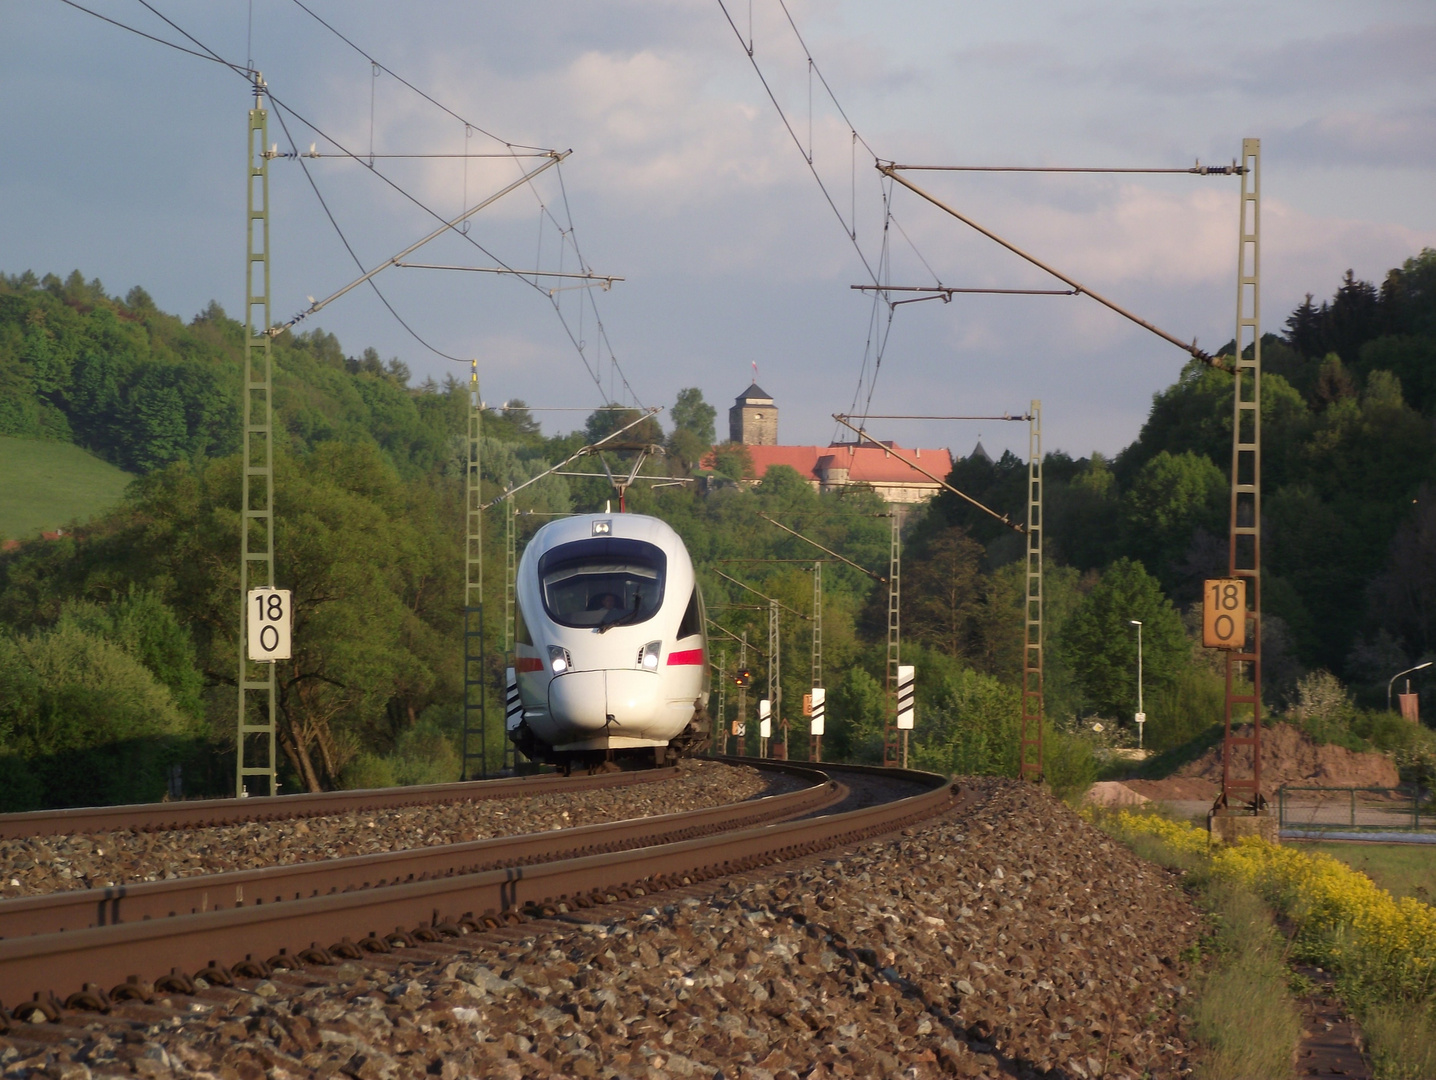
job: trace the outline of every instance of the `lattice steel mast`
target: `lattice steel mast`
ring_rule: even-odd
[[[481,405],[476,359],[471,362],[470,403],[466,446],[464,644],[464,716],[461,745],[461,779],[467,780],[471,777],[470,762],[476,758],[479,762],[479,776],[487,777],[486,740],[486,674],[484,670],[482,511],[480,476]],[[475,753],[472,738],[477,733],[478,749]]]
[[[736,756],[743,756],[746,749],[747,690],[742,686],[738,687],[737,721],[738,729],[744,733],[735,737]],[[742,634],[740,647],[739,670],[746,670],[748,663],[748,654],[747,632],[745,628]]]
[[[822,560],[815,560],[813,568],[813,639],[811,685],[812,689],[823,688],[822,654]],[[809,760],[816,761],[821,760],[821,735],[810,735]]]
[[[1230,807],[1235,794],[1255,813],[1265,804],[1261,792],[1261,614],[1260,591],[1261,452],[1260,217],[1260,139],[1243,139],[1241,177],[1236,338],[1233,362],[1233,427],[1229,548],[1229,577],[1246,579],[1246,647],[1226,654],[1222,793],[1218,805]],[[1249,776],[1233,775],[1240,770],[1232,751],[1250,746],[1251,768]],[[1239,725],[1250,708],[1251,735],[1233,733],[1233,722]],[[1249,687],[1241,686],[1242,674],[1249,675]]]
[[[720,653],[718,668],[717,691],[717,716],[715,721],[721,734],[721,751],[726,754],[729,736],[729,731],[726,710],[726,688],[727,684],[726,647]]]
[[[780,722],[782,693],[781,680],[779,602],[775,599],[769,601],[769,645],[768,668],[769,723],[770,737],[773,727]],[[767,757],[767,739],[763,739],[760,731],[760,756]]]
[[[888,627],[886,681],[888,708],[884,718],[883,757],[885,767],[897,767],[901,760],[901,739],[898,734],[897,722],[898,706],[897,702],[900,658],[900,578],[901,556],[901,512],[895,505],[890,512],[891,528],[888,586]]]
[[[246,324],[244,353],[242,473],[240,515],[240,602],[238,644],[238,699],[236,741],[236,797],[246,796],[245,777],[267,777],[269,795],[277,794],[276,726],[277,706],[275,663],[256,664],[248,661],[247,594],[252,585],[274,586],[273,457],[272,416],[272,347],[270,325],[269,218],[267,110],[262,106],[266,85],[257,72],[253,81],[254,103],[248,114],[246,252]],[[255,710],[263,719],[258,723],[251,719]],[[258,752],[251,758],[251,746]]]
[[[505,596],[504,649],[506,667],[515,664],[516,638],[516,571],[517,561],[516,528],[517,506],[511,502],[507,507],[506,520],[506,563]],[[517,769],[517,748],[507,734],[503,741],[503,765]]]
[[[1043,651],[1042,440],[1040,400],[1032,400],[1029,412],[1029,452],[1024,609],[1024,638],[1019,771],[1021,778],[1040,781],[1043,775]]]

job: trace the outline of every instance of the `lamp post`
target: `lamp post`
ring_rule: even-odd
[[[1432,666],[1436,661],[1429,661],[1429,660],[1403,671],[1399,672],[1390,679],[1388,683],[1387,709],[1391,712],[1392,689],[1395,681],[1402,676]]]
[[[1146,719],[1143,704],[1142,651],[1142,630],[1143,622],[1129,618],[1128,623],[1135,626],[1138,632],[1138,654],[1137,673],[1138,709],[1134,718],[1139,730],[1139,751],[1143,746],[1144,723]]]

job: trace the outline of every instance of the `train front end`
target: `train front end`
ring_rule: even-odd
[[[708,745],[707,652],[702,601],[689,555],[679,536],[664,522],[641,514],[579,515],[543,525],[526,548],[517,572],[515,676],[518,700],[509,713],[509,737],[526,756],[567,767],[626,758],[663,762]]]

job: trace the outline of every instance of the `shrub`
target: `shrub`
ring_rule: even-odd
[[[1048,724],[1044,732],[1044,774],[1051,791],[1060,798],[1069,798],[1085,792],[1097,778],[1098,766],[1091,742],[1080,732],[1069,732]]]

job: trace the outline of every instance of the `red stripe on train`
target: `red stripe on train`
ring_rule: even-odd
[[[543,670],[544,665],[541,659],[536,657],[518,657],[515,664],[517,672],[530,672]]]
[[[704,652],[701,648],[670,653],[667,660],[668,666],[689,665],[701,665],[705,662]]]

